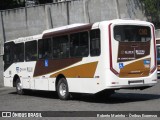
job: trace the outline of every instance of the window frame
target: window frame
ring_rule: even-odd
[[[12,64],[14,62],[13,59],[13,54],[14,56],[13,50],[14,42],[6,42],[8,43],[4,43],[4,54],[3,59],[6,65],[7,64]],[[5,45],[6,47],[6,45],[10,46],[11,50],[10,49],[10,54],[6,54]],[[10,55],[8,56],[11,57],[10,62],[6,62],[6,55]],[[8,45],[8,44],[9,44],[10,45]]]
[[[53,47],[52,46],[52,38],[45,38],[43,39],[39,39],[37,42],[37,47],[38,51],[37,49],[38,53],[37,51],[38,57],[37,55],[38,58],[36,59],[40,60],[51,59],[53,58],[52,51]],[[51,54],[50,52],[51,56],[50,57],[44,58],[45,57],[39,58],[39,52],[40,54],[39,47],[39,42],[43,41],[43,43],[42,43],[43,45],[45,40],[49,40],[51,45],[50,48],[51,46],[50,50]]]
[[[73,58],[78,58],[81,57],[79,58],[84,57],[88,57],[90,54],[90,46],[89,48],[90,44],[90,38],[89,37],[90,35],[88,30],[84,30],[86,31],[83,31],[72,33],[69,35],[70,41],[70,57]],[[87,54],[82,56],[83,55],[79,56],[79,55],[74,56],[76,55],[71,55],[71,43],[72,39],[71,36],[75,35],[78,34],[79,38],[78,43],[79,41],[79,48],[82,47],[88,46],[85,48],[88,49],[87,52]],[[83,33],[87,33],[87,42],[86,40],[87,45],[85,45],[81,46],[81,40],[82,42],[81,37],[82,39],[81,34]],[[73,51],[74,51],[74,50],[73,49]],[[85,51],[84,50],[84,52],[85,52]]]
[[[52,59],[66,59],[70,58],[70,38],[68,34],[62,34],[64,35],[57,36],[53,36],[52,39],[52,43],[51,41],[52,47]],[[68,39],[64,39],[68,41],[67,44],[68,42],[68,49],[69,47],[68,52],[68,57],[54,57],[54,53],[53,55],[54,50],[54,46],[53,45],[55,41],[56,43],[57,41],[56,46],[60,44],[61,43],[62,45],[62,42],[58,42],[60,43],[57,42],[58,40],[59,39],[62,41],[60,38],[64,37],[64,36]],[[56,41],[56,39],[57,39],[57,40]],[[56,53],[56,55],[57,55],[57,54]]]
[[[15,63],[20,62],[24,62],[25,58],[24,60],[25,53],[23,52],[25,52],[24,47],[25,46],[23,42],[15,44],[14,45],[14,52],[13,50],[15,56],[16,55],[17,56],[17,44],[18,45],[22,44],[24,46],[20,46],[24,49],[23,50],[21,54],[18,55],[19,56],[22,54],[23,56],[23,58],[22,61],[20,57],[19,60],[21,61],[18,61],[18,58],[14,59],[14,55],[13,58],[13,62]],[[18,48],[20,47],[19,45]],[[21,50],[20,51],[21,53]]]
[[[33,41],[29,41],[25,42],[25,60],[26,62],[37,61],[38,59],[38,44],[37,40],[31,40]],[[31,59],[27,60],[26,55],[26,44],[31,42],[36,42],[36,52],[37,56],[36,54],[36,59],[32,60]]]
[[[90,32],[89,36],[90,34],[90,56],[93,57],[100,56],[101,54],[101,30],[98,28],[90,30],[89,34]],[[92,44],[92,39],[91,32],[93,31],[97,31],[98,29],[99,34],[99,54],[94,54],[96,55],[91,54],[91,53],[92,49],[91,51],[92,47],[91,48]],[[98,39],[98,38],[94,38],[97,39]],[[95,36],[96,36],[96,35],[95,34]]]
[[[145,25],[142,26],[142,25],[125,25],[125,24],[122,24],[122,25],[116,25],[113,27],[113,38],[114,38],[114,40],[118,41],[118,42],[148,42],[148,41],[151,41],[152,38],[151,27],[150,26],[145,26]],[[115,27],[121,26],[120,27],[123,27],[123,31],[121,30],[121,33],[123,32],[124,33],[124,30],[126,30],[124,29],[125,27],[128,27],[128,28],[132,26],[135,27],[134,29],[137,29],[138,27],[147,28],[148,29],[149,28],[149,35],[147,34],[147,36],[149,36],[150,38],[149,40],[146,40],[148,38],[145,36],[145,41],[143,41],[141,40],[141,41],[140,41],[137,39],[137,41],[134,40],[134,41],[130,41],[130,40],[126,41],[125,40],[118,40],[116,39],[116,34],[115,34]],[[125,36],[126,35],[126,33],[125,34],[123,34],[123,36],[125,36],[126,39],[126,36]],[[139,34],[140,37],[141,37],[142,40],[142,37],[143,35],[140,36]],[[138,35],[136,35],[136,38]],[[122,39],[122,36],[121,36],[121,39]],[[136,34],[139,33],[137,32]],[[137,27],[137,28],[136,28]],[[122,29],[122,28],[121,28]],[[133,29],[132,29],[133,30]],[[133,33],[133,32],[132,32]],[[122,34],[121,34],[122,35]]]

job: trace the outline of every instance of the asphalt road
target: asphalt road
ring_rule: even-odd
[[[120,90],[118,91],[108,99],[98,99],[96,98],[92,95],[83,95],[80,97],[74,98],[70,100],[66,101],[59,100],[57,96],[54,92],[34,91],[28,91],[26,95],[17,95],[14,88],[1,87],[0,90],[0,111],[160,111],[160,82],[157,82],[159,83],[155,86],[142,91],[140,90]],[[62,119],[58,118],[56,118],[60,120]],[[1,117],[0,120],[2,119]],[[66,118],[69,119],[71,118]],[[92,118],[87,118],[90,119]]]

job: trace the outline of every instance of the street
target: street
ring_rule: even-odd
[[[157,82],[159,83],[155,86],[151,88],[142,91],[138,90],[120,90],[118,91],[108,99],[98,99],[94,97],[92,96],[94,95],[82,95],[81,97],[77,97],[70,100],[66,101],[59,100],[57,96],[54,92],[38,91],[27,91],[27,95],[17,95],[15,91],[15,88],[1,87],[0,90],[0,111],[160,111],[160,82]]]

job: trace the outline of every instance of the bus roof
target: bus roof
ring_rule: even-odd
[[[53,36],[57,36],[62,35],[67,33],[70,34],[68,33],[73,33],[81,31],[83,31],[91,29],[93,24],[88,24],[90,23],[85,24],[81,23],[83,24],[73,24],[61,27],[55,28],[48,30],[44,31],[43,34],[42,38],[47,38]]]
[[[109,23],[117,24],[115,23],[122,24],[120,23],[124,24],[127,23],[127,24],[131,23],[129,24],[137,24],[135,25],[141,24],[139,25],[143,24],[146,25],[144,24],[148,25],[153,23],[151,23],[146,21],[137,20],[125,19],[112,19],[114,20],[105,21],[101,21],[100,24],[102,23],[106,23],[111,24]]]
[[[13,42],[18,43],[30,41],[41,39],[42,39],[42,34],[38,34],[40,35],[36,35],[25,37],[21,37],[13,40],[7,41],[4,43]]]
[[[54,32],[57,31],[71,28],[85,25],[88,23],[76,23],[78,24],[73,24],[59,27],[51,29],[50,29],[43,31],[42,35],[43,34],[48,33],[50,32]]]

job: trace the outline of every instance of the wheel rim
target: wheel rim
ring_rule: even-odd
[[[66,84],[62,83],[61,82],[59,89],[60,94],[61,96],[65,96],[67,91],[67,87]]]
[[[17,89],[19,92],[22,88],[21,83],[17,83]]]

